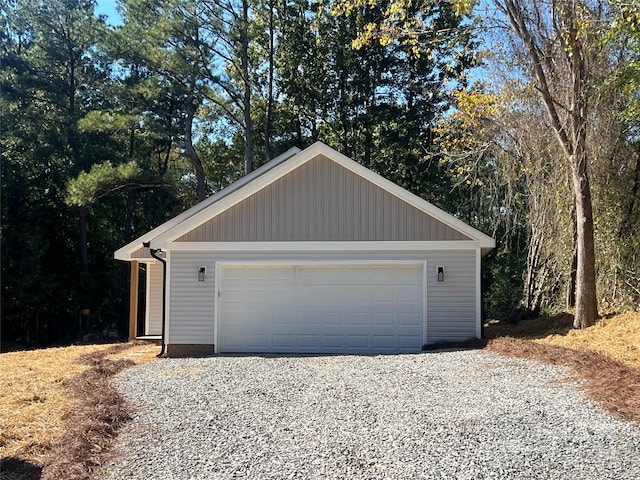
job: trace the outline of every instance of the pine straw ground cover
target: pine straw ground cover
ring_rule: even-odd
[[[5,353],[0,355],[0,474],[2,480],[60,479],[87,478],[93,466],[99,464],[119,424],[128,418],[128,411],[121,398],[109,382],[110,377],[128,366],[153,360],[159,347],[130,344],[75,346]]]
[[[99,345],[67,347],[0,354],[0,480],[65,479],[87,479],[107,457],[109,446],[120,424],[128,419],[129,410],[109,381],[112,376],[131,365],[153,360],[159,348],[147,345],[118,344],[111,346]],[[626,313],[603,320],[593,327],[580,331],[571,329],[571,315],[523,321],[515,325],[490,322],[484,327],[488,339],[465,345],[497,352],[502,354],[568,366],[584,380],[587,393],[615,415],[640,423],[640,313]]]
[[[625,419],[640,423],[640,312],[627,312],[600,321],[592,327],[582,330],[571,330],[572,318],[568,315],[524,321],[516,325],[503,325],[493,322],[485,325],[485,334],[489,339],[486,345],[486,349],[511,356],[533,359],[556,365],[568,366],[580,377],[585,380],[585,389],[590,396],[611,412]]]

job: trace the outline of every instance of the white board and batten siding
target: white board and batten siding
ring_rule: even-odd
[[[168,313],[169,317],[167,337],[167,344],[214,344],[214,335],[215,291],[215,263],[212,259],[211,255],[204,252],[170,252],[168,260],[170,294],[168,298]],[[198,281],[198,269],[202,266],[206,267],[205,281]]]
[[[162,306],[163,284],[163,267],[161,263],[157,262],[148,262],[146,265],[146,280],[147,284],[146,295],[145,328],[145,335],[161,335],[162,331]]]

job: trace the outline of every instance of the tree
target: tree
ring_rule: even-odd
[[[288,2],[281,21],[282,31],[277,58],[279,90],[296,126],[298,142],[302,147],[305,142],[321,139],[357,161],[419,195],[445,208],[456,205],[456,199],[448,199],[449,179],[440,164],[427,158],[433,147],[433,128],[450,105],[446,92],[451,86],[464,81],[464,72],[473,62],[473,42],[469,35],[454,33],[462,18],[454,14],[450,5],[444,2],[419,11],[421,15],[439,30],[451,32],[442,36],[442,42],[425,45],[415,45],[402,41],[385,41],[375,38],[356,49],[353,45],[360,33],[370,25],[377,29],[383,14],[392,2],[381,2],[352,9],[339,16],[326,3]]]
[[[208,86],[206,69],[210,60],[210,52],[206,37],[202,39],[203,29],[200,11],[195,1],[161,0],[126,0],[123,4],[124,24],[114,36],[114,43],[122,45],[115,49],[134,76],[142,76],[141,84],[148,83],[147,88],[153,89],[161,86],[169,97],[173,99],[171,107],[171,121],[181,125],[181,134],[177,139],[181,144],[181,154],[190,161],[196,181],[196,193],[199,202],[207,197],[207,188],[203,165],[194,145],[196,141],[194,129],[199,111],[202,107],[208,94]],[[155,112],[159,115],[165,115],[160,112]]]
[[[86,312],[93,301],[92,288],[96,276],[91,272],[89,214],[84,205],[75,209],[76,222],[73,228],[70,223],[71,213],[64,203],[64,187],[68,179],[89,168],[105,151],[109,143],[79,131],[78,122],[83,116],[103,100],[99,87],[106,78],[104,66],[96,53],[96,45],[104,31],[104,23],[93,16],[94,2],[77,0],[44,2],[33,0],[6,4],[3,10],[2,88],[3,112],[3,201],[3,230],[12,233],[3,244],[3,257],[16,259],[3,264],[3,284],[10,290],[11,305],[28,305],[24,312],[11,312],[9,318],[24,322],[31,329],[29,315],[41,320],[46,315],[49,332],[61,336],[68,334],[79,310]],[[50,282],[51,287],[29,298],[29,290],[16,287],[24,282]],[[32,251],[36,262],[25,271],[20,259],[28,257]],[[75,245],[77,262],[68,259],[71,245]],[[60,294],[66,301],[61,303],[43,296]],[[88,314],[83,316],[85,328]],[[74,236],[70,228],[77,230]]]
[[[530,9],[513,0],[505,0],[496,4],[508,18],[515,34],[521,41],[529,57],[532,71],[537,82],[536,87],[545,106],[553,130],[570,167],[575,206],[576,232],[576,290],[574,327],[583,328],[593,325],[598,317],[596,286],[594,224],[590,182],[588,171],[587,140],[589,109],[587,89],[590,79],[587,59],[589,55],[588,24],[596,19],[595,14],[586,3],[576,0],[569,1],[555,0],[549,5],[538,2],[530,3]],[[566,77],[571,82],[567,89],[554,89],[552,85],[554,79]],[[547,52],[554,50],[559,53],[550,56]]]
[[[244,154],[245,172],[249,173],[254,169],[253,150],[253,141],[252,96],[255,85],[254,67],[251,63],[251,48],[254,40],[252,32],[253,18],[253,10],[250,0],[207,0],[200,3],[208,28],[209,36],[216,41],[209,46],[215,57],[207,66],[208,78],[212,81],[213,95],[209,98],[221,111],[228,121],[241,128],[244,142]]]
[[[589,112],[587,98],[587,89],[591,74],[587,60],[591,49],[589,25],[596,21],[598,11],[589,7],[586,2],[575,0],[553,0],[549,2],[536,1],[524,3],[516,0],[495,0],[494,5],[507,17],[515,36],[520,42],[529,59],[528,70],[522,70],[523,75],[530,71],[536,82],[536,88],[545,107],[551,125],[571,171],[576,217],[576,283],[577,287],[574,326],[582,328],[592,325],[598,317],[596,290],[595,249],[592,200],[588,171],[587,138]],[[438,33],[426,25],[419,15],[409,13],[408,6],[412,3],[398,0],[386,10],[383,28],[369,30],[377,33],[382,39],[398,38],[398,31],[408,38],[407,42],[414,46],[423,39]],[[459,12],[468,12],[473,2],[459,1],[453,3]],[[568,88],[556,88],[558,80],[569,79]],[[362,1],[346,1],[347,9],[355,4],[362,5]],[[370,34],[363,36],[363,41],[368,41]]]

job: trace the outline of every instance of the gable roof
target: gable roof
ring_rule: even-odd
[[[178,241],[193,241],[198,239],[188,234],[214,218],[230,211],[257,193],[275,184],[286,176],[320,156],[325,157],[331,161],[385,191],[388,196],[415,209],[444,224],[449,232],[447,236],[438,239],[465,240],[475,241],[484,253],[495,247],[495,240],[453,216],[334,150],[321,142],[316,143],[302,151],[296,148],[290,150],[229,186],[116,251],[114,255],[116,259],[127,260],[134,258],[144,242],[151,242],[154,248],[166,248],[167,243]],[[220,237],[215,241],[233,241],[237,239]],[[265,238],[256,238],[255,240],[270,240]],[[335,240],[329,237],[324,240]]]

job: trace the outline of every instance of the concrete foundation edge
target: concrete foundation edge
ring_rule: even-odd
[[[214,344],[166,344],[165,355],[168,357],[190,357],[212,355],[214,354]]]

